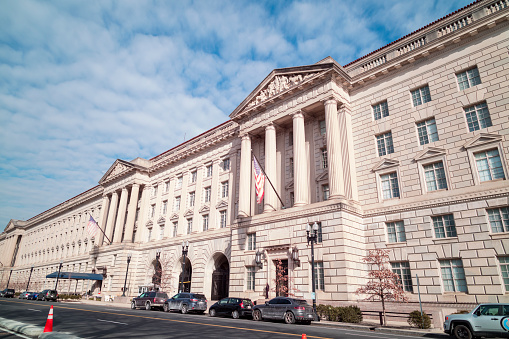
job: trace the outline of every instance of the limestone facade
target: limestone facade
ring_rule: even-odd
[[[32,289],[51,288],[55,280],[44,278],[63,262],[63,271],[95,272],[104,274],[103,283],[65,282],[69,291],[102,290],[104,294],[120,295],[124,282],[128,253],[132,254],[128,278],[128,293],[131,297],[148,288],[162,288],[170,294],[177,292],[180,281],[190,281],[190,290],[204,293],[210,299],[228,295],[263,299],[268,285],[270,298],[275,295],[276,259],[287,265],[290,292],[300,297],[312,299],[310,252],[306,237],[306,224],[320,223],[320,242],[314,247],[317,264],[317,298],[321,303],[355,302],[362,298],[354,293],[366,280],[368,268],[361,260],[371,248],[389,248],[392,268],[402,275],[403,284],[412,303],[417,300],[417,275],[423,302],[439,304],[509,301],[509,57],[509,2],[505,1],[478,1],[343,67],[329,57],[315,64],[274,70],[236,109],[228,121],[152,159],[117,160],[96,187],[27,221],[12,220],[0,237],[3,285],[12,270],[11,283],[24,284],[33,265]],[[261,204],[256,203],[252,163],[255,155],[271,182],[265,181],[265,196]],[[86,225],[91,214],[108,236],[87,237]],[[192,270],[181,279],[182,241],[189,241],[187,268]],[[262,264],[254,263],[257,250],[262,253]],[[158,261],[163,270],[158,279]]]

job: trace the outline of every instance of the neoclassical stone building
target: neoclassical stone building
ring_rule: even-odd
[[[33,265],[31,289],[49,288],[55,283],[45,275],[57,271],[61,260],[65,272],[102,273],[103,282],[64,281],[61,290],[76,291],[99,290],[108,295],[121,295],[129,252],[132,256],[127,281],[129,296],[154,287],[177,293],[179,281],[185,281],[185,288],[205,293],[210,300],[227,295],[264,299],[267,285],[270,297],[275,295],[276,260],[281,260],[292,294],[311,299],[310,248],[307,244],[306,224],[319,224],[319,240],[315,248],[318,302],[353,303],[362,298],[354,293],[366,280],[368,268],[361,260],[371,248],[389,248],[392,269],[400,274],[411,303],[417,300],[417,275],[423,302],[433,305],[509,300],[509,81],[509,1],[478,1],[342,67],[330,56],[313,65],[274,69],[230,115],[230,120],[151,159],[117,160],[99,181],[99,185],[26,221],[12,220],[0,237],[2,284],[19,282],[23,287]],[[253,154],[260,161],[281,200],[266,180],[263,203],[256,203],[253,175]],[[86,225],[91,214],[108,235],[87,238]],[[182,241],[190,242],[185,272],[182,280]],[[257,250],[263,255],[261,264],[254,262]]]

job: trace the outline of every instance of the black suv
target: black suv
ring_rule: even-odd
[[[37,300],[48,301],[52,300],[53,301],[57,301],[58,295],[57,291],[55,290],[44,290],[38,294],[37,299]]]
[[[251,316],[253,304],[251,300],[247,298],[224,298],[213,304],[209,309],[209,316],[213,317],[217,315],[225,315],[232,316],[235,320],[242,316]]]
[[[0,292],[0,296],[2,297],[9,298],[14,298],[15,292],[15,290],[13,289],[4,289],[4,290]]]
[[[150,291],[152,292],[147,292],[143,293],[138,297],[132,299],[131,305],[131,309],[135,309],[138,307],[143,307],[147,310],[151,310],[154,307],[162,308],[168,296],[166,293],[160,292]]]

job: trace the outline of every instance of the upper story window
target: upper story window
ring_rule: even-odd
[[[166,181],[165,184],[165,193],[168,193],[170,189],[170,181]]]
[[[229,171],[230,169],[230,159],[228,158],[224,159],[223,159],[222,163],[222,167],[224,171]]]
[[[431,101],[430,91],[429,90],[429,86],[427,85],[420,88],[411,91],[412,99],[414,107],[415,107],[428,102]]]
[[[399,187],[398,183],[397,172],[393,172],[391,173],[386,174],[380,176],[381,182],[383,200],[384,199],[398,198],[400,196],[399,191]]]
[[[156,206],[154,203],[152,206],[151,204],[150,213],[150,218],[154,218],[155,216],[155,210]]]
[[[180,210],[181,197],[180,196],[176,196],[178,197],[175,197],[174,206],[174,211],[176,211]]]
[[[474,154],[480,181],[482,182],[487,181],[498,179],[505,179],[504,171],[502,165],[498,149],[497,148],[486,151],[479,152]]]
[[[444,166],[442,161],[437,162],[423,166],[425,176],[427,191],[433,191],[443,189],[447,189],[447,183]]]
[[[289,169],[290,177],[294,177],[294,160],[293,158],[289,158]]]
[[[197,171],[195,170],[191,172],[191,183],[195,183],[197,180]]]
[[[428,119],[428,120],[417,123],[417,127],[419,140],[420,145],[422,145],[439,140],[438,135],[436,124],[436,122],[434,118],[430,119]]]
[[[229,182],[227,181],[221,183],[221,198],[227,198],[229,193]]]
[[[192,217],[191,219],[187,219],[188,226],[187,227],[187,234],[191,234],[192,232],[192,228],[193,222]]]
[[[326,133],[326,121],[324,120],[320,120],[322,121],[319,121],[320,134],[323,135],[327,134]]]
[[[509,290],[509,256],[500,256],[502,257],[498,257],[503,280],[505,287],[505,291],[508,292]]]
[[[490,115],[486,102],[482,102],[472,106],[464,108],[464,109],[469,130],[471,132],[482,129],[492,126]]]
[[[380,103],[379,103],[372,106],[374,117],[375,120],[378,120],[382,118],[383,117],[389,116],[388,104],[387,101],[385,101]]]
[[[247,234],[248,251],[249,250],[256,250],[256,233],[249,233],[251,234]]]
[[[176,237],[178,234],[178,222],[176,221],[174,222],[173,223],[173,237]]]
[[[327,150],[325,147],[321,149],[321,164],[324,169],[328,168],[328,163]]]
[[[403,221],[399,221],[397,222],[390,222],[386,223],[387,227],[388,239],[389,243],[404,242],[406,241],[406,237],[404,225]]]
[[[447,292],[467,292],[467,287],[464,270],[461,259],[454,259],[452,260],[440,260],[440,264],[444,289]]]
[[[193,191],[194,192],[189,192],[189,207],[193,207],[195,204],[195,192]]]
[[[162,215],[166,215],[167,211],[167,205],[168,203],[166,199],[164,202],[163,200],[162,209]]]
[[[392,134],[390,131],[383,134],[378,135],[376,136],[377,142],[378,155],[381,156],[389,154],[394,153],[393,143],[392,138]]]
[[[211,163],[210,165],[207,165],[206,168],[206,177],[211,177],[213,172],[213,168]]]
[[[434,230],[435,232],[435,237],[437,238],[456,237],[457,235],[455,225],[454,218],[452,214],[436,216],[432,216]]]
[[[158,186],[156,185],[152,187],[152,195],[153,197],[157,196],[158,190]]]
[[[209,216],[210,215],[206,214],[204,215],[203,216],[203,231],[207,231],[209,226]]]
[[[329,186],[328,184],[324,184],[323,186],[322,184],[322,197],[323,201],[325,201],[329,199],[330,192],[329,190]]]
[[[182,175],[181,175],[177,177],[176,186],[176,187],[174,188],[179,189],[182,187],[183,178]]]
[[[209,186],[204,188],[204,201],[205,203],[210,202],[211,198],[211,187]]]
[[[487,212],[489,218],[489,222],[491,227],[492,233],[496,233],[509,232],[509,207],[502,207],[498,208],[488,209]]]
[[[222,210],[221,212],[220,210],[220,228],[225,228],[227,224],[227,212],[226,210]]]
[[[460,73],[456,74],[458,83],[460,90],[463,90],[477,85],[481,83],[479,72],[477,67],[473,68]]]

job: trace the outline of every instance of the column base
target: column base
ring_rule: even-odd
[[[291,207],[301,207],[309,204],[306,202],[297,202]]]
[[[249,216],[247,213],[243,212],[239,212],[237,216],[239,218],[245,218]]]
[[[346,196],[344,195],[337,194],[335,195],[330,195],[328,199],[329,200],[346,200]]]

